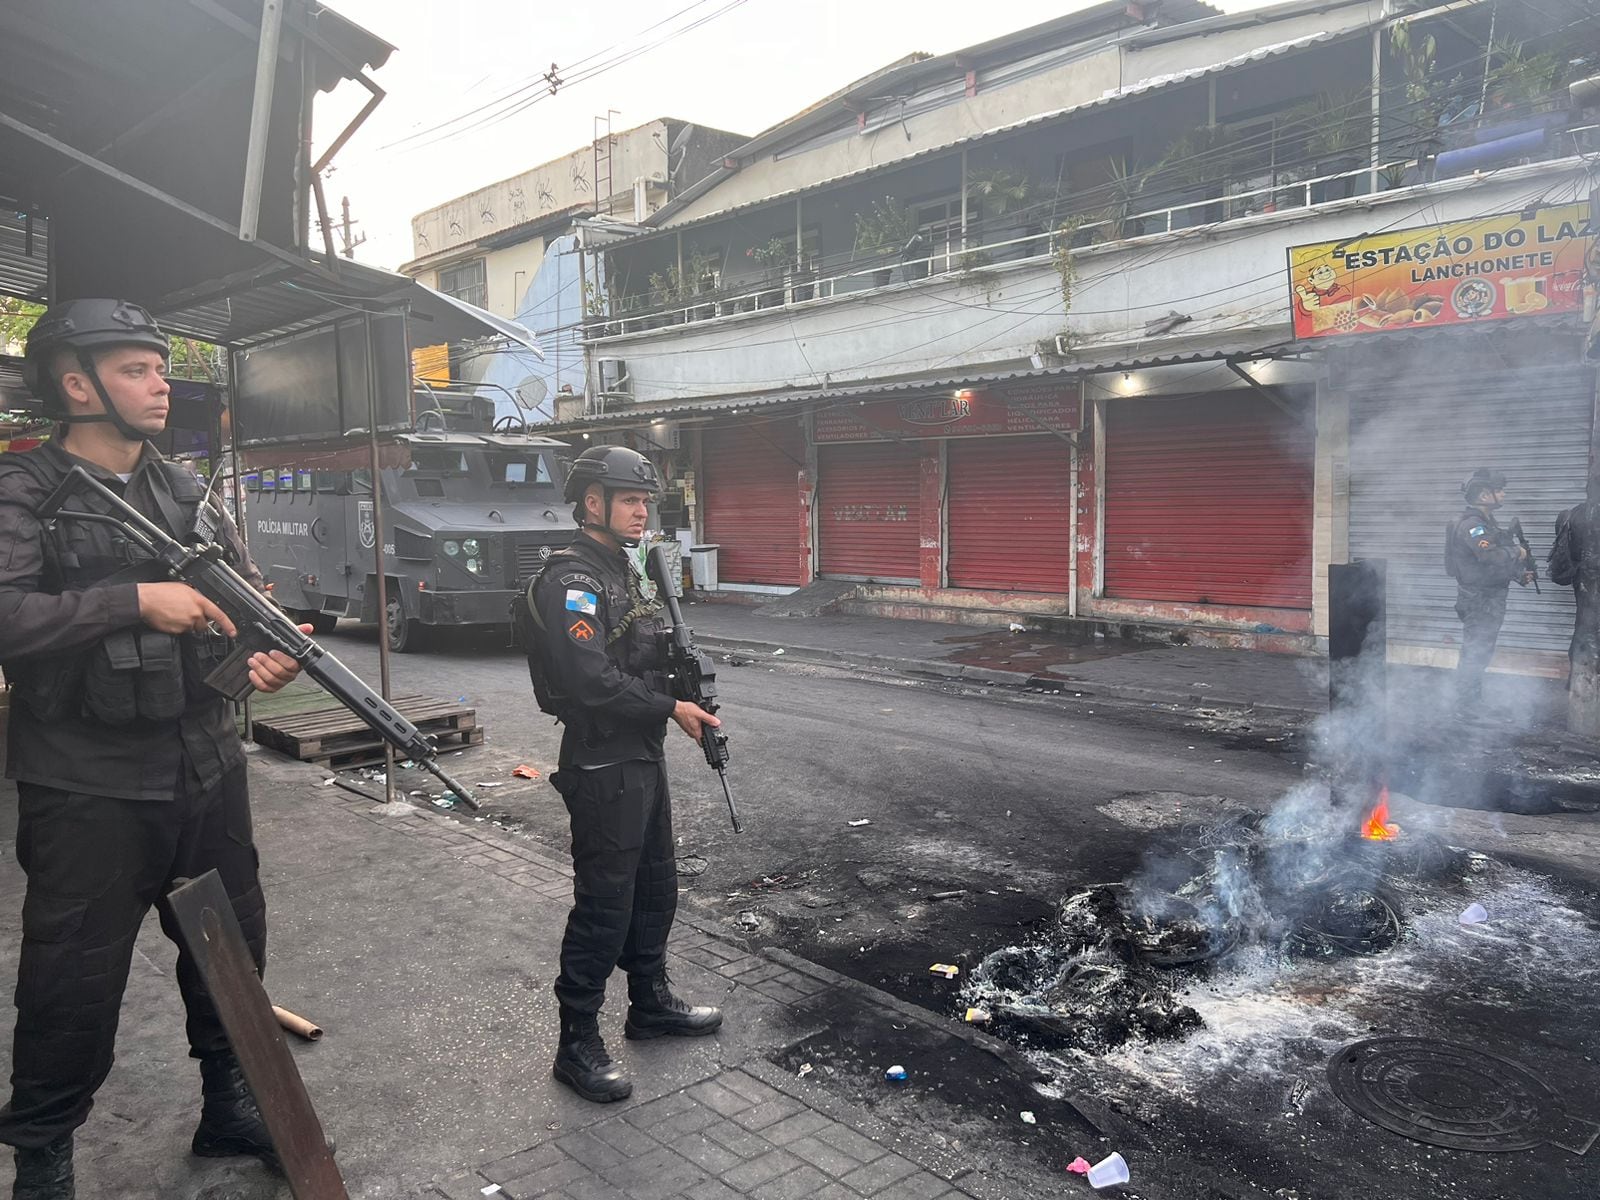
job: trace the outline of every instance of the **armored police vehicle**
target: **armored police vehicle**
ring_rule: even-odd
[[[510,601],[555,549],[567,544],[576,532],[569,505],[562,501],[565,443],[512,429],[482,432],[420,431],[398,436],[384,457],[398,457],[403,465],[381,469],[389,640],[393,651],[417,650],[430,626],[507,626]],[[373,550],[376,525],[370,470],[328,471],[289,466],[248,471],[244,479],[247,532],[251,552],[281,606],[321,634],[330,631],[340,616],[377,621],[377,580]]]

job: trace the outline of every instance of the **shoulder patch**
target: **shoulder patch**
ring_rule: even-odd
[[[565,602],[565,608],[570,611],[593,615],[597,613],[597,595],[593,592],[576,588],[570,588],[566,591]]]
[[[586,617],[578,616],[568,622],[567,631],[572,640],[585,643],[595,640],[598,635],[597,629]]]
[[[1486,531],[1484,525],[1476,525],[1469,530],[1469,535],[1473,537],[1482,537]]]
[[[589,574],[581,572],[569,572],[559,577],[558,581],[562,587],[568,589],[578,588],[598,596],[603,590],[602,585]]]

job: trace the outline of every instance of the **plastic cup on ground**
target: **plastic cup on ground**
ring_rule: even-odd
[[[1485,922],[1488,918],[1487,910],[1480,903],[1472,902],[1459,916],[1459,922],[1464,925],[1472,925]]]
[[[1130,1178],[1128,1166],[1120,1154],[1115,1152],[1091,1167],[1087,1174],[1087,1178],[1092,1187],[1098,1189],[1127,1183]]]

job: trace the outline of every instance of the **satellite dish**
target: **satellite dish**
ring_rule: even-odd
[[[548,385],[542,376],[532,375],[526,377],[518,384],[513,393],[517,402],[524,412],[532,412],[538,408],[548,396]]]

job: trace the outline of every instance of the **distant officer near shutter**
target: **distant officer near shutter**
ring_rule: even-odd
[[[1462,485],[1468,508],[1446,528],[1446,570],[1458,582],[1457,614],[1464,624],[1457,673],[1458,699],[1465,705],[1475,704],[1481,697],[1484,674],[1494,654],[1498,636],[1504,620],[1510,582],[1531,579],[1526,551],[1516,544],[1510,532],[1500,526],[1493,514],[1505,500],[1506,479],[1503,474],[1480,467]]]
[[[723,1017],[717,1008],[690,1006],[671,991],[666,969],[666,947],[677,904],[676,856],[663,745],[669,719],[698,741],[702,724],[719,725],[718,718],[671,696],[661,672],[664,629],[656,602],[644,600],[641,576],[628,551],[644,536],[650,500],[660,493],[660,480],[648,458],[624,447],[594,447],[578,457],[568,475],[565,491],[581,530],[570,547],[553,554],[528,593],[537,631],[531,638],[536,689],[565,724],[557,772],[551,778],[571,814],[575,898],[563,940],[556,990],[562,1024],[553,1075],[589,1101],[606,1102],[627,1098],[633,1087],[608,1055],[597,1024],[608,978],[619,965],[628,974],[629,1006],[624,1031],[629,1038],[707,1035],[719,1028]]]

